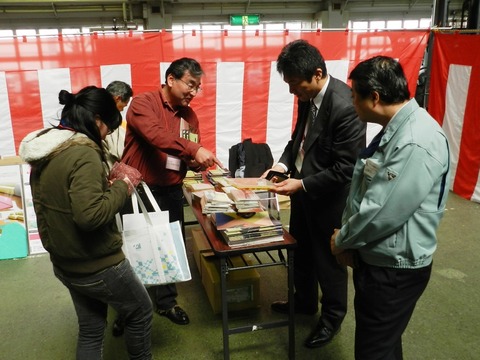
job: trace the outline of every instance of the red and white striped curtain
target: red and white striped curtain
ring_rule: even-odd
[[[441,124],[449,139],[451,155],[452,177],[452,190],[459,195],[467,199],[480,202],[480,63],[480,36],[476,34],[450,34],[434,33],[434,39],[432,57],[430,91],[428,109],[434,118]]]
[[[206,73],[202,81],[202,90],[191,104],[199,116],[203,145],[216,153],[223,163],[228,164],[228,148],[249,137],[255,142],[267,142],[271,148],[275,159],[279,157],[290,136],[296,120],[296,100],[276,70],[276,59],[283,46],[296,39],[303,38],[318,47],[326,59],[328,73],[346,82],[350,71],[358,62],[379,54],[391,56],[400,60],[407,74],[412,96],[415,90],[418,73],[428,38],[429,31],[414,31],[354,32],[348,31],[284,32],[202,32],[194,31],[186,33],[159,32],[75,35],[47,37],[24,37],[0,40],[0,155],[14,155],[18,150],[19,142],[30,131],[56,124],[61,107],[58,102],[58,93],[62,89],[76,92],[86,85],[106,86],[110,81],[121,80],[131,84],[135,94],[158,88],[163,81],[165,70],[172,60],[185,56],[197,59]]]

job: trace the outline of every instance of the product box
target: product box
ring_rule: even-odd
[[[221,301],[220,270],[220,263],[219,258],[215,257],[203,232],[201,229],[192,229],[193,247],[195,258],[207,296],[215,314],[220,314],[222,310]],[[260,302],[260,276],[258,272],[255,268],[238,270],[230,270],[227,276],[227,299],[229,311],[235,311],[259,307]],[[246,262],[251,265],[250,260],[238,256],[229,258],[233,266],[244,267]]]
[[[192,250],[197,267],[199,271],[200,275],[202,275],[202,271],[201,260],[202,255],[213,256],[214,254],[206,237],[201,227],[196,227],[192,229]]]

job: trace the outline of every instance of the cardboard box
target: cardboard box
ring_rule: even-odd
[[[192,229],[192,250],[197,267],[201,276],[202,274],[201,257],[203,253],[207,256],[215,256],[206,237],[201,227],[196,227]]]
[[[194,256],[201,276],[202,282],[213,311],[216,314],[220,314],[222,310],[221,302],[220,269],[220,261],[213,253],[203,232],[200,228],[192,230],[193,246]],[[231,270],[227,275],[227,299],[229,311],[236,311],[259,307],[260,301],[260,275],[254,267],[249,269]],[[249,265],[253,262],[239,256],[229,258],[234,266],[245,266],[245,260]]]
[[[227,299],[229,311],[235,311],[259,307],[260,301],[260,276],[256,269],[253,268],[234,271],[230,271],[227,275]],[[214,313],[218,314],[222,312],[221,300],[220,277],[220,263],[218,259],[214,257],[209,257],[202,254],[201,259],[202,263],[202,281]],[[244,266],[243,260],[239,257],[231,257],[233,264],[239,266]]]

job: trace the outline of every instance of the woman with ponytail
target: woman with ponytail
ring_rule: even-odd
[[[105,89],[89,86],[74,94],[62,89],[59,94],[59,103],[64,105],[58,126],[33,132],[25,137],[20,146],[20,156],[31,165],[30,183],[39,233],[45,249],[49,252],[55,276],[68,288],[77,314],[79,328],[76,359],[102,359],[104,335],[107,324],[107,309],[110,304],[125,320],[125,338],[129,359],[151,359],[151,339],[152,305],[146,289],[136,276],[122,250],[122,237],[116,225],[115,216],[124,205],[134,187],[140,180],[139,176],[125,175],[112,179],[107,179],[102,140],[120,125],[121,117],[112,97]]]

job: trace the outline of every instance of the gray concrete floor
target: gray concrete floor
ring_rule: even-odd
[[[439,243],[430,284],[418,304],[413,317],[403,337],[404,357],[411,360],[459,360],[480,358],[480,278],[479,254],[480,250],[480,204],[465,200],[451,192],[446,213],[438,233]],[[77,328],[76,317],[68,292],[53,275],[51,265],[47,254],[24,259],[0,261],[0,359],[12,360],[55,359],[74,359]],[[153,328],[153,351],[156,359],[205,359],[210,360],[223,359],[221,316],[213,314],[199,277],[190,246],[191,239],[187,235],[187,243],[193,279],[178,285],[179,293],[178,301],[188,312],[192,323],[186,326],[175,325],[155,314]],[[311,350],[304,347],[303,342],[316,322],[316,317],[296,316],[296,360],[346,360],[353,359],[354,318],[352,306],[349,312],[337,337],[328,345],[320,349]],[[288,359],[288,336],[286,327],[230,336],[231,360],[257,359]],[[286,272],[284,267],[259,268],[261,279],[261,308],[231,314],[231,325],[242,325],[251,321],[264,321],[281,317],[277,314],[272,314],[269,306],[272,301],[286,298]],[[111,334],[111,326],[114,316],[113,311],[109,316],[109,325],[105,341],[105,360],[120,360],[127,359],[122,338],[114,338]],[[350,282],[350,305],[353,300],[353,287]]]

